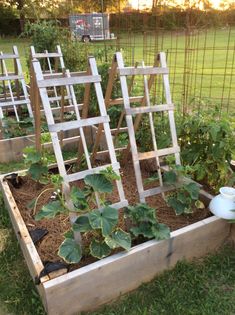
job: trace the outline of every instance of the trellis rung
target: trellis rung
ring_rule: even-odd
[[[8,75],[6,76],[0,76],[0,81],[5,81],[9,80],[7,81],[12,80],[20,80],[24,79],[24,76],[22,75]]]
[[[56,58],[63,57],[62,53],[36,53],[32,56],[37,59],[42,58]]]
[[[116,105],[123,104],[124,102],[123,98],[119,98],[115,99],[110,99],[109,104],[110,105]],[[129,101],[130,103],[141,102],[143,100],[143,96],[132,96],[134,97],[129,97]]]
[[[0,107],[15,106],[27,104],[30,104],[30,100],[28,99],[24,99],[26,100],[18,100],[3,102],[0,101]]]
[[[93,125],[103,123],[107,123],[110,121],[109,116],[101,116],[99,117],[95,117],[86,119],[71,121],[67,122],[63,122],[51,125],[48,125],[48,128],[50,132],[56,132],[70,130]]]
[[[158,67],[154,67],[148,66],[150,67],[130,67],[120,68],[118,69],[120,76],[137,75],[144,75],[161,74],[167,74],[169,73],[169,69],[168,68]]]
[[[38,80],[37,82],[38,88],[56,87],[61,86],[72,85],[77,84],[96,83],[101,82],[101,77],[100,75],[96,75],[92,76],[93,75],[86,75],[88,76],[72,77],[67,77],[59,78],[44,80]]]
[[[158,194],[170,191],[179,187],[183,185],[179,183],[180,184],[175,184],[174,186],[172,185],[166,186],[162,186],[149,189],[139,193],[141,199],[142,198],[146,198],[152,196],[156,194]]]
[[[4,54],[0,55],[0,60],[9,59],[18,59],[19,57],[19,55],[17,54]]]
[[[151,151],[142,153],[138,153],[138,159],[140,160],[144,160],[158,157],[173,154],[181,152],[179,147],[172,147],[170,148],[160,149],[156,151]]]
[[[145,107],[127,108],[126,111],[126,115],[133,115],[145,113],[155,112],[159,112],[171,110],[174,110],[174,104],[165,104],[161,105],[156,105],[149,107]]]
[[[83,179],[85,176],[94,174],[107,169],[107,167],[112,166],[112,167],[114,171],[118,171],[120,167],[120,165],[117,161],[117,163],[110,164],[97,167],[76,173],[67,175],[64,176],[64,180],[67,182],[72,182]]]

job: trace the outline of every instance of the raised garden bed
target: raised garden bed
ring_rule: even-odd
[[[6,139],[0,140],[0,163],[7,163],[13,161],[18,161],[22,159],[23,157],[23,149],[28,146],[34,146],[35,144],[35,135],[27,135],[29,136],[15,137],[17,138]],[[78,137],[78,132],[68,131],[67,130],[64,134],[65,139],[64,140],[64,149],[71,150],[69,149],[73,149],[78,146],[77,145],[78,140],[79,136]],[[91,142],[93,138],[92,129],[88,127],[86,130],[86,138],[88,143],[90,143]],[[53,151],[52,148],[52,143],[46,143],[42,145],[47,149]]]
[[[141,283],[149,281],[160,272],[166,269],[171,268],[180,260],[185,259],[191,260],[195,257],[200,257],[212,251],[220,246],[229,238],[235,238],[235,234],[234,227],[225,221],[212,216],[208,217],[209,213],[205,210],[192,216],[188,216],[184,219],[179,217],[171,218],[170,212],[161,205],[166,212],[158,210],[158,217],[160,222],[168,223],[173,231],[169,240],[161,241],[151,240],[135,246],[128,252],[119,252],[102,260],[93,262],[88,265],[83,266],[66,274],[60,275],[55,272],[53,275],[41,277],[40,282],[37,287],[48,314],[73,314],[77,312],[91,310],[118,297],[123,294],[137,288]],[[42,260],[29,234],[30,221],[26,222],[25,215],[22,210],[26,205],[22,205],[17,194],[5,178],[1,178],[1,185],[6,205],[9,211],[13,226],[20,244],[30,272],[33,278],[37,280],[44,267]],[[128,199],[132,195],[132,202],[136,202],[136,188],[131,186],[126,181],[128,177],[130,181],[130,170],[124,173],[124,188]],[[150,199],[150,203],[154,202],[154,196]],[[40,255],[42,256],[42,250],[39,248]],[[209,201],[203,194],[203,199]],[[49,257],[44,256],[43,260]],[[53,226],[53,221],[49,223]],[[28,202],[26,197],[25,204]],[[51,280],[50,277],[56,277]]]

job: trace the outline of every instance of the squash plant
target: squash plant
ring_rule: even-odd
[[[98,174],[87,175],[84,179],[85,185],[82,189],[73,185],[69,197],[72,203],[73,209],[69,208],[67,204],[63,193],[61,187],[62,182],[60,177],[52,176],[52,183],[57,193],[57,198],[42,207],[42,209],[35,215],[35,220],[48,219],[53,218],[61,214],[69,216],[71,213],[76,215],[76,219],[71,224],[71,229],[64,234],[65,238],[59,248],[58,255],[64,259],[68,263],[78,263],[81,259],[84,252],[89,252],[93,256],[100,259],[109,255],[114,248],[121,247],[128,251],[131,246],[131,239],[130,234],[124,231],[118,227],[118,210],[110,206],[106,198],[113,190],[113,186],[112,181],[120,177],[110,168],[108,168]],[[77,240],[76,233],[89,234],[90,243],[87,247]],[[94,208],[98,197],[99,209]]]

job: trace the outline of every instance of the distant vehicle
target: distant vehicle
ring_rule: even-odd
[[[114,33],[110,33],[109,26],[109,15],[106,13],[85,13],[87,14],[82,14],[70,15],[69,18],[70,30],[71,28],[72,35],[74,39],[78,39],[84,42],[103,40],[108,40],[115,39]]]

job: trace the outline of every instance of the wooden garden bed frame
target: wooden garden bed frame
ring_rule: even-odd
[[[172,232],[170,239],[162,241],[151,240],[139,245],[135,246],[128,252],[121,252],[71,272],[52,279],[48,276],[42,277],[40,283],[37,287],[46,311],[50,315],[69,315],[84,311],[92,310],[119,297],[119,296],[135,289],[143,283],[151,280],[158,274],[173,267],[177,262],[183,259],[189,260],[200,257],[212,252],[227,241],[232,239],[235,243],[235,226],[223,220],[213,216],[203,220]],[[33,279],[37,278],[43,268],[43,264],[34,245],[6,180],[2,176],[0,183],[6,206],[9,212],[14,229],[19,242],[31,275]],[[205,201],[205,194],[202,199]]]

